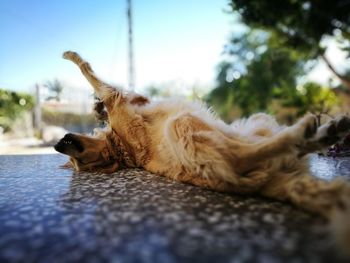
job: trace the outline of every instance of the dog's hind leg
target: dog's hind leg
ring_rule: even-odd
[[[296,156],[301,157],[308,153],[325,148],[335,143],[350,130],[350,118],[344,115],[340,116],[335,119],[328,122],[320,127],[319,126],[315,115],[308,114],[294,125],[286,128],[277,134],[260,142],[251,144],[247,144],[243,147],[239,147],[236,151],[238,156],[242,161],[241,163],[246,163],[246,166],[276,157],[279,157],[284,154],[292,154]],[[237,143],[233,141],[232,148],[234,152]]]
[[[228,138],[227,143],[233,155],[237,160],[235,167],[237,172],[241,174],[245,174],[249,171],[253,170],[262,163],[266,161],[281,157],[281,155],[297,155],[299,151],[298,145],[304,144],[305,141],[316,133],[317,129],[316,117],[312,115],[308,115],[292,126],[288,127],[271,137],[267,137],[261,141],[253,143],[243,143],[234,138]]]
[[[168,143],[169,149],[172,152],[183,168],[184,174],[175,175],[179,181],[188,181],[194,184],[203,186],[208,186],[216,190],[222,191],[241,192],[241,193],[254,192],[262,186],[268,179],[268,174],[262,171],[250,172],[249,177],[242,176],[241,174],[236,172],[240,162],[239,158],[233,154],[227,142],[228,138],[218,130],[205,123],[199,118],[188,113],[182,113],[175,117],[168,120],[164,130],[164,137]],[[246,145],[237,143],[237,147],[244,148]]]
[[[335,143],[342,139],[350,130],[350,117],[346,115],[341,115],[327,122],[321,126],[317,129],[317,133],[313,137],[309,139],[303,144],[299,146],[300,152],[298,156],[300,157],[308,153],[317,151],[322,150]]]

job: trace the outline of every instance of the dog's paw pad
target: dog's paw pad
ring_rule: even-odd
[[[317,139],[321,145],[325,146],[329,146],[334,144],[338,142],[346,133],[346,132],[350,130],[350,118],[346,116],[342,116],[335,119],[331,120],[319,128],[318,132]]]
[[[337,125],[336,130],[337,128],[337,132],[341,133],[346,132],[350,130],[350,118],[346,116],[342,116],[338,122]]]
[[[304,133],[304,138],[307,139],[312,137],[316,134],[317,130],[317,120],[315,119],[314,118],[313,122],[309,123],[306,127]]]
[[[318,126],[318,125],[317,117],[314,115],[309,114],[311,115],[307,115],[301,122],[304,127],[304,138],[307,139],[311,138],[312,137],[316,134]]]
[[[337,136],[324,136],[326,137],[322,137],[319,141],[322,145],[329,146],[334,144],[338,141],[339,141],[340,138]]]
[[[337,125],[335,121],[331,121],[329,124],[328,128],[327,129],[327,136],[331,136],[330,137],[338,135],[337,134]]]

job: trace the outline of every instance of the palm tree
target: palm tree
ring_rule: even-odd
[[[44,85],[49,91],[52,95],[51,94],[48,98],[47,96],[47,100],[53,99],[57,101],[60,101],[62,92],[63,92],[63,86],[61,82],[57,79],[53,80],[55,81],[47,81]]]

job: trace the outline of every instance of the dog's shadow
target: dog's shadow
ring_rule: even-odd
[[[200,247],[206,247],[206,240],[216,240],[226,249],[238,246],[264,247],[261,242],[270,240],[271,252],[277,249],[283,250],[286,240],[294,243],[293,252],[300,253],[306,248],[320,248],[325,245],[324,230],[318,228],[324,224],[319,221],[316,228],[311,227],[315,223],[315,217],[294,208],[290,205],[275,201],[257,197],[235,195],[216,192],[170,180],[139,169],[127,169],[111,174],[99,174],[87,172],[73,172],[68,191],[62,194],[59,201],[60,205],[68,219],[69,226],[82,232],[93,233],[93,240],[102,240],[118,244],[119,250],[134,243],[141,244],[151,250],[158,246],[153,244],[154,238],[168,242],[163,249],[171,251],[175,248],[185,252],[189,246]],[[208,252],[215,245],[211,242]],[[277,233],[286,233],[284,235],[276,237]]]
[[[129,171],[127,177],[125,171],[122,171],[111,174],[104,174],[89,172],[73,172],[69,184],[68,191],[61,195],[60,200],[60,205],[68,212],[89,212],[97,210],[98,206],[106,202],[122,201],[120,199],[127,194],[128,188],[128,182],[134,177],[133,173],[137,173],[141,171],[137,170],[134,172]]]
[[[69,186],[68,191],[62,194],[59,200],[60,205],[66,214],[75,215],[91,214],[98,217],[107,218],[111,215],[118,218],[122,221],[129,215],[133,214],[145,218],[158,218],[167,225],[178,222],[167,221],[167,214],[176,215],[180,218],[191,218],[190,221],[214,225],[219,222],[250,218],[249,220],[261,221],[261,217],[265,214],[270,214],[274,217],[286,217],[286,221],[294,221],[289,218],[291,213],[296,215],[299,221],[305,220],[309,221],[310,215],[287,204],[269,199],[256,196],[250,196],[222,193],[182,183],[156,175],[140,169],[125,169],[112,174],[102,174],[87,172],[73,172]],[[217,218],[218,222],[211,222],[212,214],[222,215]]]

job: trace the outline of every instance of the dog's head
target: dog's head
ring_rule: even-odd
[[[70,162],[74,169],[78,171],[96,171],[109,173],[114,172],[123,167],[130,167],[134,166],[134,160],[131,155],[131,152],[125,147],[120,139],[115,132],[112,131],[105,134],[101,137],[92,137],[84,135],[70,133],[65,135],[54,147],[56,151],[70,156]]]

